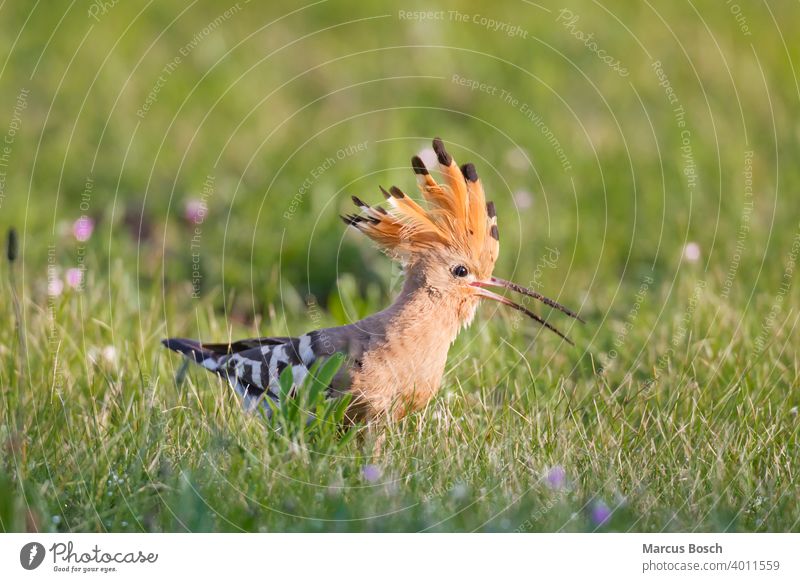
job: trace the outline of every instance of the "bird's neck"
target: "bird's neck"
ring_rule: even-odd
[[[440,387],[446,364],[449,347],[457,335],[460,325],[456,310],[451,310],[438,290],[426,284],[425,277],[412,271],[407,273],[403,288],[391,306],[380,312],[341,329],[348,340],[348,350],[356,356],[360,364],[353,381],[353,391],[368,403],[367,407],[379,411],[404,411],[401,415],[424,407]]]
[[[448,301],[439,290],[429,284],[422,269],[408,269],[402,290],[389,307],[345,328],[370,342],[387,342],[402,345],[408,354],[415,354],[428,350],[445,353],[457,336],[462,324],[458,306]]]
[[[448,347],[455,339],[461,326],[457,306],[444,299],[439,290],[429,285],[422,270],[411,269],[407,272],[402,290],[390,307],[385,310],[390,328],[414,338],[424,339],[420,346],[420,350],[435,343]]]

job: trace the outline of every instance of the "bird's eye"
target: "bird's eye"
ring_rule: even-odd
[[[465,266],[461,265],[457,265],[450,270],[454,276],[461,278],[465,277],[469,274],[469,270]]]

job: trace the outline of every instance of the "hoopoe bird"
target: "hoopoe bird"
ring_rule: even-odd
[[[471,324],[480,300],[489,299],[520,311],[571,344],[567,337],[530,309],[490,290],[498,287],[526,295],[583,322],[576,313],[534,291],[492,275],[499,251],[499,234],[494,204],[486,201],[483,187],[473,164],[457,165],[439,137],[432,142],[444,184],[437,183],[418,155],[412,158],[412,167],[427,208],[419,204],[395,186],[381,190],[389,208],[370,206],[355,196],[351,198],[361,213],[341,216],[347,225],[364,234],[404,267],[404,282],[401,292],[389,307],[356,323],[313,331],[298,337],[265,337],[215,344],[177,338],[163,340],[164,346],[184,354],[211,372],[226,378],[242,399],[247,410],[261,406],[270,414],[266,399],[279,403],[279,376],[286,367],[291,367],[295,387],[300,385],[313,365],[339,352],[345,361],[326,391],[328,398],[351,394],[347,421],[368,423],[384,418],[399,419],[426,406],[440,388],[449,349],[461,329]]]

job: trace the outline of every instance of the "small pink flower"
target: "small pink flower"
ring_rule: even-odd
[[[364,479],[368,482],[373,483],[377,481],[381,478],[382,472],[379,466],[371,464],[364,466],[362,470],[362,475]]]
[[[438,168],[438,160],[437,155],[432,148],[425,148],[417,154],[429,170],[436,169]]]
[[[60,278],[54,277],[48,281],[48,286],[47,291],[49,296],[55,297],[61,295],[65,286],[63,282]]]
[[[80,288],[83,282],[83,270],[79,268],[71,268],[66,271],[65,278],[68,286],[74,289]]]
[[[685,245],[684,250],[684,257],[687,261],[692,263],[697,262],[700,258],[701,254],[701,250],[699,245],[695,242],[690,242]]]
[[[104,347],[101,352],[102,357],[107,363],[111,364],[115,364],[117,360],[117,352],[114,346],[110,345]]]
[[[87,242],[91,237],[95,226],[94,219],[84,215],[77,219],[73,224],[72,231],[75,238],[80,242]]]
[[[506,163],[514,169],[521,171],[531,167],[532,165],[528,155],[524,150],[518,147],[514,147],[506,151],[505,157]]]
[[[191,199],[186,202],[184,212],[184,216],[187,221],[194,224],[201,224],[205,219],[207,212],[207,205],[201,200],[195,199]]]
[[[117,353],[115,347],[111,345],[109,345],[102,348],[96,347],[90,347],[87,356],[90,362],[97,365],[105,364],[113,366],[117,361]]]
[[[519,210],[524,210],[531,207],[533,203],[533,197],[530,192],[524,189],[521,189],[514,192],[513,198]]]

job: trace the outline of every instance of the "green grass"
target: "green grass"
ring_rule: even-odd
[[[261,29],[284,13],[248,3],[213,31],[172,72],[143,120],[137,114],[167,63],[226,7],[201,1],[172,23],[182,8],[119,3],[95,23],[81,7],[68,12],[7,2],[0,10],[2,51],[0,136],[7,136],[20,90],[29,90],[2,181],[0,227],[20,230],[21,255],[14,267],[23,310],[26,359],[20,351],[6,261],[0,268],[0,390],[0,529],[54,531],[800,531],[797,328],[800,297],[795,281],[798,236],[797,45],[781,42],[799,15],[797,5],[743,6],[749,36],[725,3],[633,5],[612,15],[593,1],[569,4],[581,29],[631,72],[624,79],[604,64],[550,12],[528,4],[461,3],[440,8],[520,24],[529,36],[513,38],[471,22],[403,20],[397,11],[424,8],[400,3],[384,8],[339,0],[319,3]],[[407,159],[440,134],[458,161],[474,161],[498,209],[502,245],[496,274],[536,287],[582,313],[588,324],[575,326],[555,312],[549,321],[568,327],[575,349],[512,313],[487,305],[452,349],[443,388],[427,409],[387,428],[381,456],[372,456],[377,433],[364,431],[344,440],[331,428],[277,431],[242,411],[229,387],[200,369],[175,385],[180,359],[158,343],[167,335],[212,338],[295,334],[356,319],[385,306],[399,287],[397,269],[337,221],[353,194],[377,203],[378,184],[414,187]],[[652,65],[658,59],[685,113],[697,183],[691,183],[676,114]],[[47,296],[48,264],[54,277],[84,263],[85,288]],[[209,175],[214,186],[199,234],[183,217],[186,201],[200,198]],[[452,83],[453,73],[506,91],[521,103]],[[71,235],[72,222],[85,212],[98,226],[85,245]],[[568,169],[539,125],[525,115],[522,102],[534,109],[565,151]],[[690,240],[701,249],[698,262],[682,258]],[[365,141],[366,147],[336,160],[336,151]],[[202,273],[199,298],[192,298],[194,269]]]

